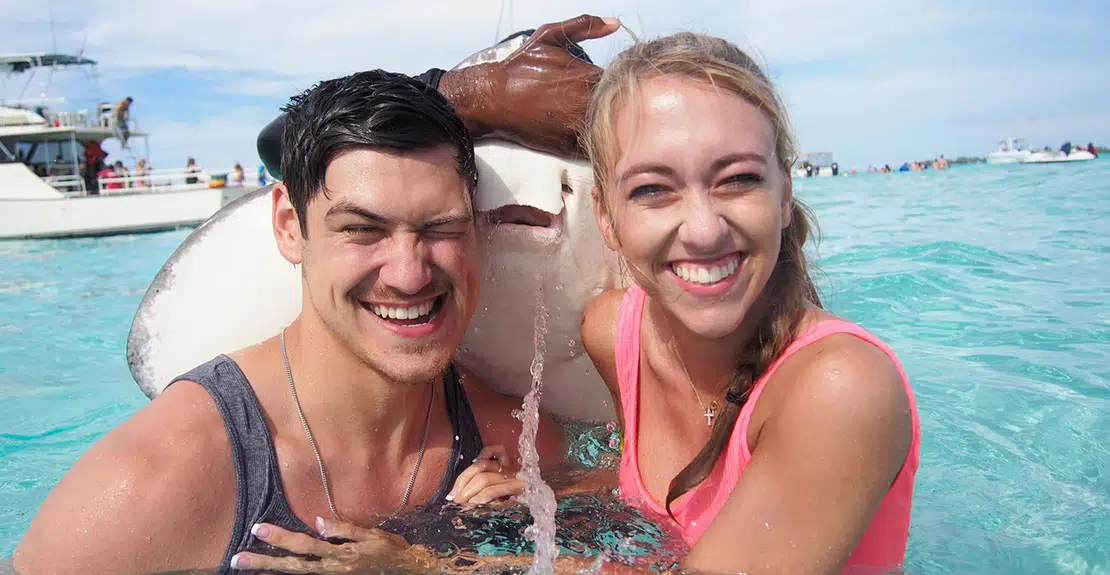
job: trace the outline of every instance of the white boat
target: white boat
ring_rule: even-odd
[[[986,163],[991,164],[1007,164],[1020,163],[1033,154],[1026,144],[1025,139],[1015,138],[1010,138],[999,143],[999,149],[993,152],[988,153],[986,157]]]
[[[97,150],[103,141],[122,136],[111,103],[102,103],[92,114],[88,110],[62,111],[51,109],[44,98],[32,106],[23,101],[9,102],[0,100],[0,239],[71,237],[119,234],[158,231],[199,225],[228,203],[251,190],[245,186],[228,186],[227,174],[185,169],[153,170],[142,174],[98,176],[95,167],[89,172],[83,171],[87,150]],[[61,68],[77,66],[95,66],[97,62],[78,56],[45,53],[0,56],[0,74],[32,73],[39,68]],[[147,136],[131,118],[128,142],[131,148],[140,141],[146,146]]]
[[[1088,161],[1096,159],[1095,155],[1086,150],[1074,148],[1066,154],[1061,150],[1049,150],[1032,153],[1029,157],[1025,158],[1021,163],[1026,164],[1055,163],[1084,161]]]
[[[830,152],[805,152],[799,154],[794,163],[791,170],[792,176],[796,178],[813,177],[828,177],[840,175],[839,164],[833,160],[833,154]]]

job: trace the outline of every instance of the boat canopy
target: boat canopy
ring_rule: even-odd
[[[77,55],[54,53],[33,53],[29,54],[0,55],[0,72],[11,73],[21,73],[33,68],[43,67],[97,65],[94,60]]]

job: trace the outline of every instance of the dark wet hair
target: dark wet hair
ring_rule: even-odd
[[[462,120],[443,96],[423,82],[406,75],[373,69],[322,82],[292,99],[282,110],[285,114],[281,151],[282,179],[299,220],[302,233],[307,233],[305,220],[308,203],[319,193],[326,193],[324,182],[327,166],[339,153],[356,148],[383,148],[397,151],[424,149],[450,144],[455,152],[458,172],[465,182],[468,193],[473,193],[478,178],[472,138]]]

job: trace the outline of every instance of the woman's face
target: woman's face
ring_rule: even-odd
[[[756,301],[772,273],[780,251],[781,232],[790,222],[791,184],[776,155],[776,130],[768,116],[739,95],[686,77],[661,76],[641,81],[636,99],[617,111],[615,118],[619,158],[612,172],[611,188],[605,191],[609,211],[598,205],[598,221],[610,247],[619,251],[630,265],[637,282],[690,331],[706,338],[723,338],[736,330]]]

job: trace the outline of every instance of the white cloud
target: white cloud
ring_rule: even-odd
[[[373,67],[416,73],[432,67],[448,67],[512,31],[585,13],[619,16],[635,33],[649,37],[686,29],[721,35],[753,51],[769,67],[784,92],[804,148],[834,151],[842,165],[905,161],[938,155],[984,154],[1001,138],[1016,135],[1056,145],[1064,139],[1110,141],[1107,113],[1091,106],[1096,94],[1110,93],[1110,73],[1097,26],[1106,18],[1083,16],[1083,1],[1055,6],[986,0],[970,4],[946,0],[781,0],[724,0],[680,2],[621,0],[509,1],[503,14],[501,0],[410,0],[406,2],[314,0],[161,0],[157,3],[105,0],[93,11],[77,0],[52,0],[59,48],[71,52],[84,45],[86,54],[102,62],[101,89],[115,99],[114,86],[172,68],[205,86],[204,100],[235,106],[235,115],[223,109],[194,126],[178,110],[202,110],[196,102],[142,102],[143,117],[161,156],[212,155],[210,162],[252,162],[257,131],[274,115],[279,101],[321,79]],[[0,52],[49,50],[47,12],[44,5],[24,2],[5,9],[5,22],[0,23]],[[585,44],[593,59],[603,64],[630,41],[627,33]],[[218,139],[206,145],[201,137]]]

